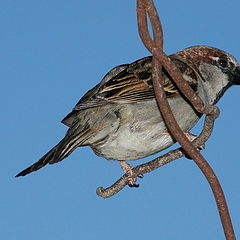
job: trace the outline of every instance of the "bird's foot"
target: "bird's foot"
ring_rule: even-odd
[[[192,142],[193,141],[197,138],[197,136],[189,132],[184,132],[185,136]],[[205,144],[201,144],[203,145],[197,146],[197,149],[200,151],[204,149],[205,149]],[[192,158],[188,155],[186,154],[185,158],[186,157],[188,159],[192,160]]]
[[[197,136],[189,132],[184,132],[184,134],[191,142],[195,140],[197,137]],[[197,149],[200,151],[204,149],[205,149],[205,144],[201,144],[203,145],[197,146]]]
[[[197,136],[189,132],[184,132],[184,134],[188,139],[188,140],[192,142],[193,141],[199,136]],[[205,149],[205,144],[201,144],[203,145],[197,146],[197,149],[200,151],[204,149]],[[166,130],[162,133],[166,135],[171,135],[169,131],[167,130]],[[185,153],[185,157],[188,159],[192,160],[192,158],[186,154]]]
[[[137,178],[133,176],[132,168],[133,168],[132,166],[125,161],[121,160],[118,161],[121,167],[127,175],[127,179],[128,185],[129,187],[133,187],[138,188],[139,186],[139,184],[136,184]],[[143,178],[143,175],[140,175],[137,177],[142,178]]]

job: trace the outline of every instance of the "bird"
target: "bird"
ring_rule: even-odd
[[[91,89],[80,99],[72,110],[62,121],[68,128],[66,134],[60,142],[36,162],[16,175],[16,177],[24,176],[43,167],[48,164],[53,164],[61,161],[70,155],[77,147],[84,146],[90,146],[95,154],[108,160],[117,160],[124,171],[128,173],[128,180],[129,186],[137,187],[136,180],[131,174],[131,165],[127,161],[140,159],[157,153],[171,146],[176,142],[169,132],[158,108],[154,92],[152,78],[152,56],[148,56],[129,64],[120,65],[114,68],[105,75],[101,82]],[[209,46],[198,45],[187,48],[172,54],[169,57],[176,67],[180,70],[183,77],[190,87],[195,91],[205,104],[215,105],[230,86],[240,84],[240,66],[235,58],[225,51]],[[183,132],[187,134],[196,125],[202,114],[198,113],[180,91],[166,70],[162,68],[162,80],[164,90],[174,116]]]

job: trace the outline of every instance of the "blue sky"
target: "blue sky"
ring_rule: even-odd
[[[219,218],[213,197],[207,182],[193,162],[183,158],[146,175],[144,179],[139,180],[140,189],[126,188],[117,195],[108,199],[102,199],[95,194],[95,189],[99,186],[107,187],[122,175],[122,171],[116,162],[109,162],[96,156],[89,148],[79,148],[68,158],[61,163],[46,167],[37,172],[22,178],[14,178],[15,174],[37,160],[63,137],[67,128],[59,122],[66,115],[85,92],[98,83],[105,74],[113,67],[149,55],[139,39],[136,24],[135,1],[117,0],[96,1],[58,0],[26,1],[2,0],[0,10],[0,36],[1,117],[1,140],[0,209],[0,238],[9,240],[22,239],[46,240],[89,239],[162,239],[166,240],[185,239],[224,239]],[[164,50],[169,54],[189,46],[203,44],[217,47],[226,50],[240,60],[239,0],[228,1],[174,1],[155,1],[162,20],[165,35]],[[203,153],[214,169],[224,189],[237,236],[240,237],[240,180],[239,137],[240,133],[239,118],[240,87],[232,87],[218,103],[222,113],[217,121],[214,132]],[[197,133],[201,127],[201,122],[192,132]],[[132,163],[139,164],[154,157]]]

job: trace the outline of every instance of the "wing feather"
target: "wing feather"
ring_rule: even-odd
[[[72,126],[72,123],[79,111],[84,110],[90,108],[102,106],[108,104],[112,104],[116,103],[121,104],[138,102],[152,100],[155,96],[151,77],[152,71],[151,62],[152,64],[152,57],[146,57],[130,64],[122,65],[114,68],[105,76],[101,82],[92,89],[85,94],[79,101],[73,109],[74,110],[61,121],[68,126]],[[163,86],[166,93],[167,97],[174,97],[179,95],[179,92],[171,78],[163,68]],[[173,61],[181,71],[183,74],[187,73],[189,77],[189,70],[192,79],[189,83],[191,87],[195,90],[197,87],[197,77],[194,71],[190,69],[188,65],[180,60],[176,59],[172,56]],[[190,80],[186,78],[187,82]]]

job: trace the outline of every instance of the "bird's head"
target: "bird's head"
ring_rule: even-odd
[[[186,63],[196,74],[198,85],[198,92],[200,97],[207,103],[211,104],[215,104],[229,87],[233,85],[240,85],[240,66],[235,58],[230,54],[219,49],[207,46],[192,46],[194,47],[187,48],[172,55],[171,54],[171,58],[175,58]]]

